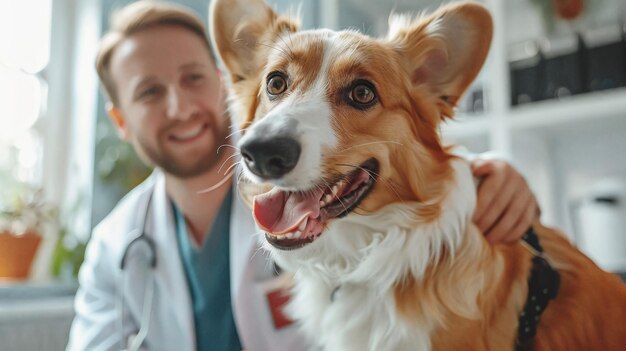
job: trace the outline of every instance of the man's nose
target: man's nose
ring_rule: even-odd
[[[172,87],[168,89],[167,102],[167,117],[171,119],[178,119],[185,120],[189,118],[196,113],[197,107],[189,93],[183,89],[179,87]]]

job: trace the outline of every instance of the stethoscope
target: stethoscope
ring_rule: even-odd
[[[118,295],[118,310],[120,311],[119,326],[121,350],[129,351],[137,351],[145,339],[148,333],[150,326],[150,318],[153,306],[152,305],[155,286],[154,277],[154,270],[156,269],[157,261],[156,247],[153,239],[147,235],[146,227],[150,210],[150,207],[153,195],[152,190],[146,203],[144,218],[139,235],[129,242],[124,251],[120,264],[120,268],[122,272],[120,275],[121,283],[115,286],[121,286],[121,295]],[[146,265],[147,271],[150,272],[149,282],[146,287],[144,295],[144,301],[139,329],[136,335],[128,340],[124,340],[124,321],[125,299],[123,295],[125,291],[125,285],[124,272],[127,266],[127,260],[133,247],[139,247],[143,245],[147,247],[150,254],[150,258]]]

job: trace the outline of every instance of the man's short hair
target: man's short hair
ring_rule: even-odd
[[[137,32],[157,26],[166,25],[175,25],[183,27],[198,35],[206,45],[212,58],[216,63],[215,56],[211,47],[204,24],[200,18],[192,11],[184,6],[152,0],[142,0],[126,6],[114,12],[110,19],[110,30],[102,37],[96,59],[96,69],[106,94],[114,105],[119,105],[119,97],[114,83],[110,73],[110,61],[113,54],[122,41]]]

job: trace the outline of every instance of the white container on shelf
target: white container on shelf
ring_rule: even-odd
[[[575,226],[575,238],[579,248],[605,270],[613,272],[626,272],[626,177],[624,178],[609,178],[603,179],[592,185],[586,196],[579,202],[573,206]]]

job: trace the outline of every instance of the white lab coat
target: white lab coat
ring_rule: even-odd
[[[80,287],[77,293],[75,303],[76,316],[71,329],[67,350],[120,350],[122,346],[121,340],[127,340],[139,331],[146,288],[153,278],[155,287],[148,334],[143,346],[148,350],[195,350],[195,330],[190,295],[177,245],[173,212],[165,191],[164,175],[156,171],[149,179],[128,194],[104,220],[94,229],[79,276]],[[295,325],[275,330],[265,293],[278,281],[273,274],[273,266],[264,252],[258,252],[260,237],[252,219],[250,211],[242,202],[235,189],[232,208],[230,240],[231,296],[234,317],[240,339],[245,349],[256,351],[303,350],[307,348]],[[146,234],[156,242],[157,264],[153,274],[149,273],[149,252],[146,245],[134,245],[129,253],[125,270],[120,270],[122,256],[129,242],[141,233],[150,191],[153,193],[145,227]],[[122,313],[125,321],[122,326]]]

